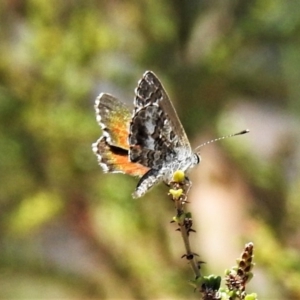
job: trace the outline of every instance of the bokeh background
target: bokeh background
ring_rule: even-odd
[[[224,269],[233,266],[245,243],[252,241],[255,247],[255,277],[248,288],[248,292],[257,292],[260,299],[300,299],[300,144],[300,2],[275,0],[224,1],[194,0],[131,1],[71,0],[62,1],[22,0],[2,0],[0,4],[0,263],[0,299],[200,299],[187,282],[194,277],[186,260],[180,258],[185,251],[180,236],[170,221],[175,213],[173,203],[167,198],[167,188],[161,184],[139,201],[130,198],[138,180],[119,174],[103,175],[90,146],[102,133],[95,119],[94,99],[101,92],[110,92],[131,106],[137,82],[146,70],[153,70],[160,78],[174,103],[193,146],[213,138],[249,128],[250,134],[228,139],[202,148],[202,163],[189,175],[193,183],[188,209],[193,215],[195,233],[191,240],[193,249],[205,263],[202,273],[223,275]]]

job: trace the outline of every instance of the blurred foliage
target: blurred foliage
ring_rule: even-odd
[[[256,103],[274,107],[292,118],[300,116],[299,54],[300,46],[300,2],[275,0],[227,1],[219,0],[107,1],[85,0],[50,1],[30,0],[0,1],[0,157],[0,271],[0,299],[108,298],[165,299],[198,298],[186,283],[191,274],[186,264],[179,260],[182,253],[181,241],[167,225],[172,216],[172,204],[159,194],[161,187],[155,189],[141,201],[135,202],[129,197],[137,181],[121,175],[103,175],[89,146],[99,137],[100,131],[95,119],[93,107],[94,98],[101,91],[123,96],[124,101],[133,98],[134,85],[147,68],[156,72],[164,83],[190,136],[207,132],[216,133],[229,106],[236,104],[235,98],[244,97]],[[259,221],[258,235],[246,237],[265,246],[256,246],[257,262],[276,283],[285,299],[300,299],[299,214],[299,163],[295,162],[291,172],[285,163],[292,154],[284,140],[281,151],[273,157],[263,160],[246,145],[235,150],[235,159],[256,201],[252,207],[252,218]]]

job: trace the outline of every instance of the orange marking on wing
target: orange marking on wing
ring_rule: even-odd
[[[133,163],[129,161],[128,160],[128,156],[121,155],[110,152],[111,159],[110,157],[112,163],[113,160],[113,168],[115,171],[119,171],[132,176],[138,176],[140,177],[144,175],[144,174],[150,169],[146,167],[137,163]]]
[[[126,120],[118,119],[116,118],[110,122],[109,127],[109,131],[113,141],[114,141],[115,145],[123,148],[124,149],[129,149],[128,138],[128,134],[129,134],[128,130],[129,126],[129,122],[126,122]]]
[[[93,150],[97,156],[100,164],[105,172],[120,172],[135,176],[142,176],[150,169],[142,165],[131,162],[128,157],[129,143],[128,145],[129,126],[132,117],[132,113],[125,104],[108,94],[101,94],[96,100],[95,106],[98,117],[97,119],[104,131],[102,136],[97,142],[93,144]]]
[[[120,172],[128,174],[132,176],[142,176],[150,169],[140,164],[130,162],[128,156],[128,150],[123,149],[119,147],[115,146],[109,144],[106,137],[101,137],[93,146],[93,151],[97,154],[99,163],[106,172]]]

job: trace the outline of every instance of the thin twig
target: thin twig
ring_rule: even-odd
[[[185,257],[189,262],[194,273],[196,278],[198,278],[201,276],[200,269],[200,262],[196,258],[198,255],[192,251],[189,236],[190,232],[195,232],[192,228],[192,221],[191,214],[185,211],[185,205],[187,202],[187,194],[190,188],[191,184],[189,180],[184,176],[183,172],[178,175],[177,173],[182,171],[177,171],[174,175],[174,180],[171,184],[172,189],[170,190],[170,194],[175,204],[176,211],[177,213],[175,218],[174,218],[177,223],[179,227],[183,241],[186,253],[181,257]]]

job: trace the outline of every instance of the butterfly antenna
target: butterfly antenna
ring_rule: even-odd
[[[218,138],[208,141],[196,147],[194,151],[195,153],[199,153],[196,151],[202,147],[215,142],[218,141],[223,140],[223,139],[239,135],[241,135],[251,132],[247,129],[245,130],[244,130],[240,132],[233,134],[232,134]]]

